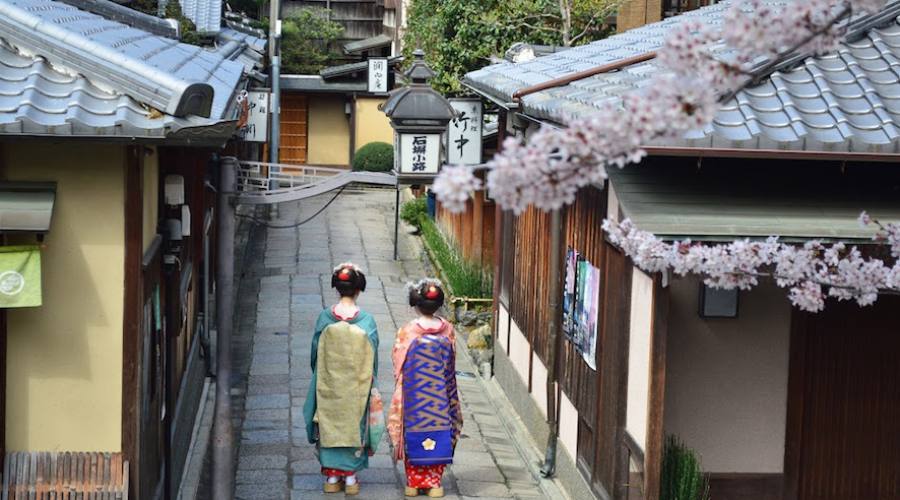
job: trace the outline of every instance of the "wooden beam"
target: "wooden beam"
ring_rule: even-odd
[[[804,385],[806,365],[805,355],[808,315],[792,308],[790,348],[789,353],[789,371],[784,464],[783,495],[785,500],[799,499],[800,489],[799,483],[800,479],[804,401]]]
[[[4,309],[0,311],[0,471],[2,468],[6,450],[5,446],[6,412],[6,370],[8,365],[6,361],[7,357],[7,311]]]
[[[653,315],[651,321],[652,343],[649,398],[647,439],[644,468],[645,472],[645,498],[653,499],[659,498],[661,486],[661,475],[663,452],[665,438],[664,425],[664,407],[666,364],[666,349],[669,300],[669,288],[662,286],[662,278],[658,275],[654,277],[653,300]]]
[[[125,153],[124,171],[125,193],[124,207],[125,213],[124,242],[125,256],[125,268],[123,325],[122,434],[122,452],[130,464],[130,490],[129,495],[135,498],[139,497],[141,465],[139,460],[140,456],[140,354],[143,241],[143,175],[142,171],[144,154],[143,146],[127,146]]]

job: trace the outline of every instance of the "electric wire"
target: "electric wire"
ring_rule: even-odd
[[[309,217],[299,222],[285,225],[278,225],[267,222],[248,215],[236,214],[237,217],[247,219],[256,224],[271,229],[291,229],[299,227],[311,221],[327,209],[343,192],[346,187],[345,185],[339,189],[329,201],[313,214]]]

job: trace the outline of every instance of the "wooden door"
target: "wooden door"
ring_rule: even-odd
[[[788,440],[786,452],[787,497],[805,500],[900,500],[900,324],[897,320],[900,309],[900,297],[881,297],[875,306],[864,308],[848,303],[829,303],[823,313],[797,316],[792,343],[791,375],[788,417]]]
[[[294,94],[287,93],[282,96],[280,124],[281,123],[279,163],[302,165],[307,164],[308,158],[307,154],[308,148],[308,101],[306,95]]]

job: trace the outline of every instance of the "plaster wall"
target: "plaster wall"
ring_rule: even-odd
[[[310,96],[308,102],[308,163],[312,165],[335,166],[349,166],[350,131],[349,119],[345,112],[345,98],[341,96]]]
[[[92,143],[25,142],[4,144],[0,154],[3,178],[12,181],[57,181],[57,196],[51,229],[45,240],[46,247],[42,252],[43,306],[8,310],[7,395],[6,440],[10,451],[121,451],[124,251],[125,147]]]
[[[671,281],[669,331],[667,346],[667,361],[665,423],[666,432],[678,435],[701,456],[704,469],[711,472],[783,473],[791,308],[784,291],[772,286],[764,286],[740,294],[739,315],[737,319],[703,319],[698,316],[699,280],[686,278]]]
[[[360,97],[355,100],[356,116],[355,130],[356,138],[355,147],[357,151],[362,147],[371,142],[384,142],[390,144],[394,144],[394,134],[387,116],[377,107],[386,100],[383,98],[372,98]]]
[[[628,367],[626,429],[642,450],[646,450],[646,444],[650,380],[652,335],[653,295],[653,278],[633,267],[632,283]]]

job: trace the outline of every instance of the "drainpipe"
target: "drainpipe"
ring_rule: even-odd
[[[230,390],[232,355],[233,304],[235,218],[234,195],[236,189],[237,159],[233,157],[226,157],[221,159],[217,203],[217,221],[216,294],[217,338],[216,401],[214,419],[213,458],[213,498],[220,500],[232,500],[234,491],[234,440]]]
[[[545,477],[551,477],[555,474],[559,428],[557,395],[558,363],[559,341],[561,337],[559,333],[561,320],[561,313],[560,300],[562,292],[561,266],[562,256],[562,247],[565,243],[562,234],[562,209],[556,209],[551,214],[551,234],[550,267],[549,272],[551,279],[549,305],[550,317],[547,325],[548,331],[548,345],[547,400],[547,409],[549,433],[544,462],[541,468],[541,474]]]

